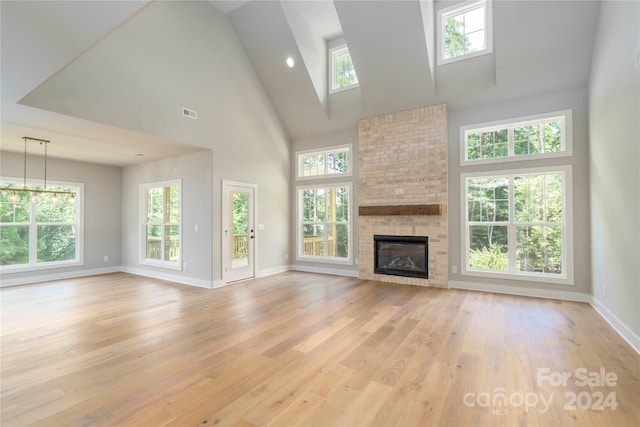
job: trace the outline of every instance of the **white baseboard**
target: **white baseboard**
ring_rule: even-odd
[[[608,310],[606,306],[596,298],[592,296],[590,303],[595,310],[615,329],[621,337],[627,341],[636,352],[640,354],[640,337],[633,332],[629,327]]]
[[[0,277],[0,287],[6,287],[57,280],[61,280],[81,277],[98,275],[119,272],[123,271],[121,267],[117,266],[115,267],[111,267],[63,272],[39,274],[7,279],[3,277]]]
[[[137,275],[164,280],[170,281],[193,286],[209,289],[213,289],[214,282],[190,277],[185,277],[177,275],[147,270],[138,268],[126,267],[121,267],[121,271]]]
[[[283,266],[281,266],[267,269],[259,270],[256,274],[256,278],[260,278],[269,276],[286,272],[291,270],[291,266],[287,265]]]
[[[522,288],[514,286],[510,286],[470,282],[454,281],[449,281],[449,287],[455,289],[490,292],[532,297],[546,298],[589,303],[614,329],[636,352],[640,353],[640,338],[625,324],[621,321],[602,304],[599,300],[592,296],[587,294],[557,290],[549,290],[526,288]]]
[[[215,280],[212,282],[211,289],[215,289],[223,287],[229,285],[229,284],[222,280]]]
[[[492,284],[458,281],[449,281],[449,288],[477,291],[481,291],[514,295],[532,297],[555,299],[580,302],[591,302],[591,295],[582,293],[559,290],[552,290],[529,288]]]
[[[350,277],[359,277],[359,271],[348,270],[344,269],[337,269],[320,267],[301,265],[292,265],[289,270],[304,272],[319,273],[323,274],[343,276]]]

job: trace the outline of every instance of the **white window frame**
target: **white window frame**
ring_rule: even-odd
[[[74,224],[68,223],[55,223],[37,222],[36,213],[36,207],[37,203],[31,203],[30,212],[30,219],[29,223],[1,223],[6,226],[17,225],[29,225],[29,263],[0,266],[0,273],[12,273],[43,270],[79,266],[84,265],[84,183],[56,181],[47,180],[47,187],[69,187],[75,189],[76,222]],[[40,225],[75,225],[76,231],[75,247],[76,251],[75,258],[71,260],[47,262],[37,262],[37,227]],[[23,185],[25,178],[1,177],[0,180],[6,183]],[[27,180],[27,188],[35,187],[44,185],[44,182],[40,180]],[[60,203],[67,203],[61,199]]]
[[[307,261],[346,265],[353,265],[353,188],[352,183],[343,183],[330,183],[314,185],[302,185],[296,187],[297,208],[296,235],[296,259],[299,261]],[[311,256],[303,254],[304,245],[303,220],[303,191],[313,189],[323,189],[336,188],[338,187],[347,187],[349,192],[348,227],[348,254],[347,258],[343,258],[324,256]],[[325,216],[324,226],[332,224],[346,224],[343,222],[327,221]],[[324,247],[328,248],[327,239],[328,234],[325,233],[325,242]]]
[[[553,112],[495,121],[464,126],[460,127],[460,162],[461,166],[470,165],[500,163],[546,158],[563,157],[571,156],[573,154],[572,133],[572,110],[563,110]],[[518,127],[551,121],[559,118],[561,122],[561,150],[557,152],[551,152],[521,155],[515,155],[514,129]],[[508,129],[508,156],[504,157],[480,159],[468,159],[468,143],[467,138],[469,134],[504,129]]]
[[[462,262],[461,275],[531,281],[568,285],[574,285],[573,240],[572,167],[568,165],[506,170],[499,170],[465,173],[461,174],[461,234]],[[509,271],[473,269],[469,266],[470,261],[469,256],[470,244],[467,195],[467,178],[493,178],[497,177],[544,174],[544,173],[560,172],[564,174],[564,181],[563,202],[564,206],[562,223],[563,231],[562,253],[563,261],[563,273],[560,275],[545,273],[522,272],[515,269],[516,232],[516,225],[524,225],[515,221],[515,204],[512,180],[510,178],[509,219],[508,224],[502,224],[508,227]],[[541,223],[536,223],[532,225],[541,225]]]
[[[139,231],[140,235],[139,260],[139,264],[157,267],[175,270],[182,270],[183,248],[183,191],[181,179],[170,180],[150,183],[140,184],[139,198],[140,200],[140,224]],[[179,229],[179,237],[178,242],[179,246],[178,261],[174,262],[147,258],[146,253],[147,199],[147,191],[151,188],[168,188],[166,187],[179,186],[180,190],[180,220],[178,224],[165,221],[164,209],[166,205],[164,198],[165,193],[163,190],[163,215],[161,248],[164,248],[164,229],[165,225],[178,225]]]
[[[475,0],[440,9],[437,13],[437,61],[438,65],[443,65],[459,61],[492,53],[493,49],[492,22],[492,0]],[[444,22],[452,15],[457,15],[482,6],[485,8],[485,36],[486,48],[484,49],[450,58],[444,58],[445,48]]]
[[[336,57],[346,52],[350,55],[348,47],[345,42],[330,49],[329,52],[329,93],[332,94],[359,87],[359,83],[356,72],[356,82],[348,86],[338,87],[336,76]],[[354,67],[354,74],[355,72],[355,65]],[[353,58],[352,61],[353,64]]]
[[[347,144],[345,145],[334,146],[321,149],[314,149],[296,152],[296,180],[302,180],[321,179],[339,177],[352,176],[353,172],[353,149],[352,144]],[[310,155],[321,155],[322,153],[325,157],[324,165],[325,169],[323,174],[304,176],[302,174],[304,169],[303,162],[304,157]],[[328,163],[325,155],[346,150],[348,159],[346,172],[332,173],[328,173]]]

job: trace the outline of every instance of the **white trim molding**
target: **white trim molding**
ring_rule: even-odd
[[[504,285],[458,281],[449,281],[449,288],[455,289],[487,292],[530,297],[544,298],[569,301],[589,303],[594,309],[636,352],[640,354],[640,337],[633,332],[629,327],[606,308],[598,299],[591,295],[582,293],[557,290],[547,290]]]
[[[640,353],[640,337],[633,332],[627,325],[618,318],[600,301],[596,297],[592,296],[590,302],[591,305],[609,324],[639,355]]]
[[[208,289],[212,289],[214,286],[214,281],[199,279],[191,277],[185,277],[174,274],[152,271],[138,268],[126,267],[122,267],[120,271],[136,275],[179,283]]]
[[[467,166],[500,163],[507,163],[549,158],[562,157],[568,157],[573,155],[573,126],[572,109],[563,110],[493,121],[462,126],[459,128],[460,148],[460,166]],[[515,140],[514,129],[533,124],[550,123],[548,122],[557,120],[561,126],[561,147],[560,151],[515,155]],[[495,157],[479,159],[468,159],[468,144],[467,135],[470,133],[480,133],[501,130],[507,131],[508,137],[508,155],[504,157]]]
[[[317,273],[331,275],[335,275],[355,278],[359,277],[359,271],[357,270],[336,269],[319,267],[302,265],[292,265],[290,270],[295,271],[302,272]]]
[[[437,10],[436,29],[436,39],[437,65],[439,66],[488,54],[493,53],[493,37],[492,0],[472,0],[470,1],[462,2]],[[482,7],[484,8],[484,26],[482,29],[485,35],[484,41],[485,47],[476,51],[462,54],[445,59],[445,30],[446,20],[453,16],[459,15]]]
[[[263,269],[256,272],[256,278],[261,278],[270,276],[286,272],[291,270],[291,266],[289,265],[286,265],[282,266],[272,268],[264,269]]]
[[[486,277],[501,279],[533,281],[563,285],[574,285],[573,208],[573,182],[571,165],[558,165],[533,168],[498,170],[464,173],[460,174],[460,201],[462,208],[460,212],[462,261],[461,274],[465,276]],[[543,221],[523,222],[516,221],[514,184],[516,176],[529,175],[542,175],[551,173],[562,173],[562,197],[563,215],[561,221],[553,222]],[[536,273],[517,270],[516,250],[517,246],[516,238],[516,227],[528,225],[557,226],[562,227],[562,274]],[[486,222],[470,221],[468,211],[468,179],[489,179],[498,178],[508,181],[509,192],[509,211],[508,220]],[[486,226],[493,225],[507,227],[509,265],[507,270],[484,270],[470,266],[471,237],[469,230],[471,226]]]
[[[587,303],[591,301],[591,295],[582,293],[560,290],[551,290],[504,285],[461,281],[449,281],[449,288],[456,289],[488,292],[520,296],[544,298],[580,302],[585,302]]]
[[[17,278],[11,278],[7,279],[0,274],[0,288],[23,285],[51,281],[68,279],[91,276],[113,273],[122,272],[122,267],[115,266],[117,267],[95,268],[97,269],[82,270],[67,272],[54,273],[48,272],[44,274],[30,275]]]

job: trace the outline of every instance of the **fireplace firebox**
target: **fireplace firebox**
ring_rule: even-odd
[[[402,236],[374,235],[374,273],[381,274],[422,278],[428,278],[428,237],[424,236]]]

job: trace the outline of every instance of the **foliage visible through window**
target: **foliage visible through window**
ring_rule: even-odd
[[[350,186],[303,188],[299,189],[299,199],[301,215],[301,227],[299,257],[308,257],[349,260],[350,256],[350,220],[349,216]]]
[[[487,7],[485,1],[480,1],[467,4],[461,7],[457,7],[451,10],[446,10],[442,12],[440,23],[442,28],[441,32],[442,42],[442,52],[441,56],[442,60],[446,60],[472,54],[483,51],[488,49],[488,34],[489,30],[487,20]]]
[[[350,173],[350,147],[340,147],[325,151],[321,151],[298,154],[298,177],[310,177],[326,175],[346,174]]]
[[[488,127],[465,129],[463,137],[464,145],[465,161],[472,161],[513,157],[521,156],[546,155],[563,152],[567,150],[565,127],[566,115]]]
[[[180,266],[181,214],[181,187],[179,182],[174,181],[168,184],[160,185],[152,184],[145,186],[146,189],[144,193],[146,214],[144,224],[145,248],[144,259]]]
[[[561,170],[548,172],[513,174],[506,174],[499,176],[479,176],[465,178],[466,196],[466,229],[468,241],[467,256],[467,270],[534,274],[544,276],[566,276],[565,185],[565,172]]]
[[[0,182],[1,187],[16,188],[16,194],[21,198],[16,204],[9,201],[10,192],[4,191],[0,192],[0,266],[31,267],[79,262],[78,234],[80,227],[78,211],[78,200],[74,203],[68,203],[64,195],[55,195],[51,193],[38,193],[37,200],[32,202],[30,191],[21,191],[24,185],[10,182]],[[60,185],[55,186],[47,185],[47,191],[75,192],[78,197],[80,193],[80,187],[76,186]],[[33,186],[34,189],[44,190],[44,186]]]
[[[331,92],[336,91],[354,86],[358,84],[358,80],[347,45],[342,45],[330,51],[332,69],[331,72]]]
[[[249,216],[249,193],[241,191],[231,191],[232,209],[232,237],[231,235],[232,247],[231,255],[232,257],[232,264],[234,268],[246,267],[249,263],[249,241],[250,237]]]

